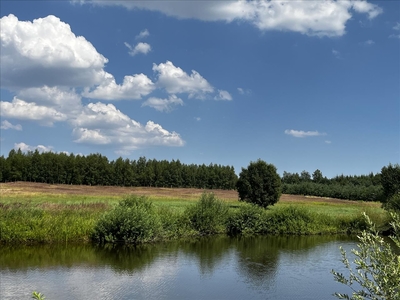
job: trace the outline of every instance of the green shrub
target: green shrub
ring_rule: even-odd
[[[179,237],[194,235],[195,231],[191,229],[190,222],[187,216],[183,213],[175,211],[168,207],[161,207],[157,210],[160,220],[162,229],[161,231],[161,235],[163,239],[168,239],[181,238]]]
[[[217,199],[213,193],[203,193],[198,203],[190,207],[186,210],[186,214],[190,223],[191,227],[197,231],[201,234],[211,234],[218,233],[224,231],[226,220],[228,216],[228,208],[226,204],[220,200]]]
[[[335,293],[335,296],[340,299],[391,299],[396,300],[400,299],[400,287],[399,283],[400,273],[400,257],[399,253],[400,247],[400,216],[397,214],[391,214],[393,220],[391,225],[394,230],[394,235],[390,237],[393,243],[387,242],[379,233],[374,224],[367,215],[364,215],[365,220],[368,228],[359,236],[359,243],[356,248],[351,251],[356,258],[351,264],[345,251],[341,246],[342,261],[349,274],[347,278],[344,274],[332,270],[335,281],[348,286],[353,291],[351,295],[347,294]]]
[[[251,204],[245,204],[240,206],[237,211],[229,216],[227,223],[227,233],[231,235],[244,234],[254,234],[259,233],[264,231],[263,226],[263,222],[265,219],[265,210],[257,205]]]
[[[400,212],[400,192],[397,193],[393,195],[388,199],[386,203],[384,203],[383,207],[388,210],[393,210],[399,212]]]
[[[107,213],[100,219],[96,225],[92,236],[93,240],[99,243],[129,243],[134,244],[152,241],[158,236],[161,230],[161,223],[159,217],[154,208],[152,203],[148,201],[145,197],[132,196],[123,200],[111,211]]]

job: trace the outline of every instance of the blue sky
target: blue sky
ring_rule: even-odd
[[[364,174],[380,171],[383,166],[400,161],[400,4],[396,1],[294,1],[288,2],[260,0],[256,1],[112,1],[1,1],[1,153],[6,156],[12,148],[81,154],[100,153],[112,159],[120,157],[135,159],[141,156],[151,159],[179,159],[184,163],[233,165],[237,173],[250,162],[260,158],[276,166],[279,173],[321,170],[325,176]]]

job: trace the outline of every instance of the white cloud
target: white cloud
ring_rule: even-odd
[[[169,99],[164,99],[152,97],[143,102],[142,107],[144,106],[148,106],[162,112],[170,112],[173,108],[173,106],[179,105],[183,105],[183,101],[175,95],[170,95]]]
[[[43,86],[39,88],[29,88],[20,90],[17,94],[18,98],[22,99],[27,102],[33,102],[37,104],[56,109],[56,110],[65,114],[72,114],[76,113],[82,109],[81,98],[73,89],[54,87]]]
[[[363,42],[360,44],[367,46],[371,46],[375,44],[376,43],[372,40],[368,40]]]
[[[393,28],[394,30],[399,31],[400,31],[400,24],[398,21],[397,23]],[[397,34],[392,34],[388,37],[391,38],[399,38],[400,40],[400,34],[399,34],[395,33]]]
[[[94,99],[115,100],[142,99],[142,97],[147,95],[151,93],[155,88],[154,83],[146,75],[142,74],[136,74],[132,76],[125,76],[122,85],[118,85],[112,75],[108,74],[109,75],[106,81],[105,81],[100,85],[96,87],[93,91],[85,90],[82,95],[85,97]]]
[[[70,122],[74,127],[73,134],[77,143],[95,144],[106,145],[111,145],[116,148],[118,153],[127,153],[140,147],[153,146],[183,146],[184,142],[178,133],[174,132],[170,132],[162,128],[162,126],[150,121],[144,126],[128,117],[111,104],[107,105],[99,102],[95,104],[91,103],[83,110],[81,114]]]
[[[143,39],[149,36],[150,34],[148,30],[146,29],[143,30],[134,38],[139,39]]]
[[[18,119],[23,120],[29,120],[40,121],[40,123],[46,126],[52,126],[54,122],[59,122],[67,120],[67,115],[56,110],[56,109],[44,106],[40,106],[33,102],[29,103],[16,97],[11,102],[1,101],[0,104],[0,111],[2,117]]]
[[[228,101],[232,100],[232,96],[227,91],[223,90],[218,90],[218,95],[213,98],[216,100],[228,100]]]
[[[99,54],[91,43],[81,36],[75,36],[69,25],[52,15],[31,21],[19,21],[17,17],[11,14],[0,19],[1,35],[1,45],[0,58],[2,67],[1,78],[2,87],[17,88],[26,87],[57,86],[89,86],[100,83],[104,80],[105,72],[103,68],[108,61],[103,55]]]
[[[195,117],[196,122],[197,121],[201,121],[201,117]]]
[[[368,14],[368,18],[371,19],[375,18],[376,17],[383,12],[382,8],[374,4],[368,3],[367,1],[361,0],[357,0],[359,1],[352,1],[352,5],[354,10],[359,13],[364,13]]]
[[[260,30],[281,30],[298,32],[302,34],[321,36],[340,36],[344,34],[347,21],[351,19],[353,10],[359,13],[367,14],[371,20],[382,13],[382,9],[378,6],[362,0],[340,1],[331,0],[319,1],[310,1],[306,0],[292,1],[259,0],[255,1],[245,1],[241,0],[233,1],[141,1],[113,1],[89,0],[84,2],[86,2],[98,5],[117,5],[122,6],[128,9],[141,9],[161,12],[169,16],[181,19],[197,19],[205,21],[224,21],[228,23],[234,21],[242,21],[250,23]]]
[[[129,55],[134,56],[139,53],[146,54],[151,51],[151,47],[148,43],[144,43],[142,42],[138,43],[135,47],[133,47],[129,44],[125,42],[125,46],[129,48],[131,50],[127,53],[129,53]]]
[[[110,100],[139,99],[151,93],[157,87],[145,74],[126,75],[121,84],[117,84],[113,75],[103,71],[108,60],[97,52],[93,45],[83,37],[77,36],[72,32],[70,26],[54,16],[23,22],[13,15],[0,18],[1,32],[1,86],[13,91],[16,95],[11,102],[0,101],[0,112],[2,117],[37,122],[42,125],[51,126],[56,122],[64,122],[71,127],[75,142],[110,146],[117,151],[127,153],[140,147],[155,146],[183,146],[184,142],[178,133],[164,129],[161,125],[148,121],[147,125],[142,125],[116,109],[115,105],[100,103],[90,103],[86,106],[82,104],[82,95],[89,98]],[[19,129],[21,125],[14,125],[4,120],[1,125],[2,129]],[[44,146],[31,147],[20,142],[19,146],[29,149],[48,149]],[[171,96],[169,105],[178,105],[181,100]],[[140,34],[143,39],[149,34],[146,29]],[[140,46],[137,51],[147,52],[146,47]],[[84,88],[81,96],[75,90],[80,90]]]
[[[237,87],[237,92],[238,90],[239,94],[243,95],[247,95],[251,94],[251,90],[249,89],[244,89],[239,87],[238,89]]]
[[[153,64],[153,71],[157,72],[157,79],[158,77],[157,85],[165,89],[168,93],[172,94],[189,93],[189,98],[193,98],[203,99],[206,93],[210,93],[214,92],[214,88],[209,84],[207,80],[202,77],[197,71],[193,70],[190,76],[180,68],[174,66],[172,62],[166,60],[166,63],[160,63],[159,65]]]
[[[53,148],[52,146],[45,146],[41,145],[33,146],[28,145],[22,142],[20,143],[15,143],[14,145],[14,149],[16,150],[20,149],[22,152],[35,151],[36,149],[40,152],[51,152]]]
[[[340,59],[341,57],[341,56],[340,52],[334,49],[332,49],[332,53],[336,58]]]
[[[333,143],[329,140],[326,140],[325,142],[326,144],[330,144]]]
[[[15,130],[20,131],[22,130],[22,126],[19,124],[14,125],[8,121],[6,120],[2,121],[1,124],[0,129],[6,130],[11,129]]]
[[[327,134],[325,133],[321,133],[317,131],[309,131],[289,130],[285,130],[285,134],[290,135],[294,137],[300,138],[316,136],[323,136]]]

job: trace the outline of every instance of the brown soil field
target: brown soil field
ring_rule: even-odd
[[[25,182],[14,182],[10,183],[0,183],[0,202],[2,196],[24,194],[63,194],[76,195],[109,196],[121,196],[130,194],[151,196],[156,197],[162,197],[186,199],[193,199],[197,198],[204,192],[213,192],[218,198],[228,200],[234,201],[238,200],[238,193],[234,190],[208,190],[192,188],[166,188],[144,187],[127,187],[105,186],[66,185],[64,184],[52,184]],[[279,202],[321,202],[342,204],[349,203],[354,203],[354,201],[345,200],[330,198],[324,198],[307,196],[282,194]]]

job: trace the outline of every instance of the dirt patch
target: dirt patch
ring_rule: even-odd
[[[60,184],[52,184],[25,182],[15,182],[11,183],[0,183],[0,196],[28,194],[54,194],[77,195],[108,196],[121,196],[130,194],[151,196],[158,197],[163,197],[189,199],[198,199],[203,192],[213,192],[218,198],[233,201],[238,201],[238,193],[234,190],[209,190],[190,188],[166,188],[144,187],[127,187],[105,186],[66,185]],[[347,203],[355,203],[353,201],[337,199],[285,194],[281,196],[280,202],[321,202],[342,204]]]

